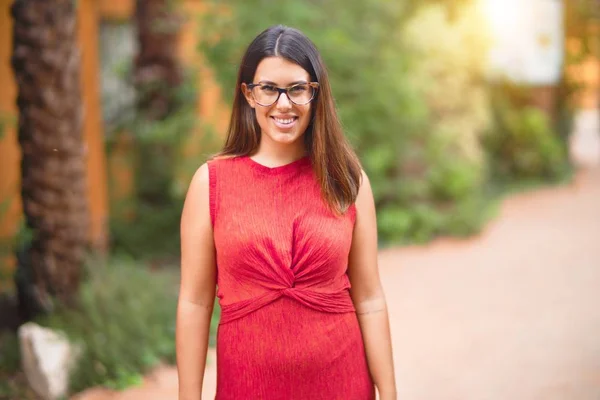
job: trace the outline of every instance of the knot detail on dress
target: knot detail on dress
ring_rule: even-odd
[[[291,286],[279,289],[272,289],[259,296],[234,303],[222,305],[220,324],[224,324],[243,317],[267,305],[284,296],[291,298],[306,306],[318,311],[330,313],[343,313],[355,311],[349,292],[346,288],[336,291],[331,291],[319,288]]]

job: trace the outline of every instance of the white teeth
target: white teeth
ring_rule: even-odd
[[[294,118],[287,119],[283,119],[277,118],[274,117],[275,120],[280,123],[285,124],[291,124],[294,120]]]

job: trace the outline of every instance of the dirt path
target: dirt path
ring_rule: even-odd
[[[380,255],[380,268],[390,310],[399,398],[405,400],[594,400],[600,399],[600,166],[593,150],[597,143],[597,128],[592,117],[585,120],[572,148],[581,163],[588,166],[571,185],[514,196],[503,203],[500,214],[480,236],[467,240],[440,240],[426,246],[384,250]],[[130,400],[177,399],[177,379],[175,368],[165,366],[149,376],[144,386],[119,393],[91,391],[76,400]],[[215,367],[208,367],[205,398],[214,398]]]
[[[481,237],[464,242],[444,240],[425,247],[385,251],[380,256],[384,283],[390,306],[400,399],[487,400],[598,400],[600,394],[600,169],[579,177],[577,186],[543,191],[513,198],[506,202],[501,215]]]

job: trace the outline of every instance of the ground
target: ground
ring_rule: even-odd
[[[600,171],[597,114],[580,114],[578,129],[571,149],[581,169],[571,184],[511,196],[504,202],[497,217],[481,235],[465,240],[440,239],[426,246],[387,249],[380,252],[379,267],[389,307],[399,400],[600,400],[600,307],[598,302],[600,283]],[[177,399],[177,375],[174,367],[161,367],[148,376],[143,386],[118,393],[95,389],[78,396],[77,400],[160,400]],[[208,368],[205,380],[205,399],[214,398],[215,372],[213,363]]]

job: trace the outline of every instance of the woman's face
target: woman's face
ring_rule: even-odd
[[[309,73],[300,66],[281,57],[267,57],[259,63],[252,83],[260,83],[269,84],[264,88],[256,87],[251,91],[245,83],[242,84],[242,90],[250,106],[255,109],[255,114],[261,130],[261,140],[267,140],[281,144],[298,144],[303,142],[298,141],[304,134],[310,122],[311,107],[309,103],[305,105],[298,105],[292,102],[285,93],[281,94],[276,102],[268,107],[257,103],[261,94],[257,91],[266,90],[266,94],[272,92],[273,87],[286,88],[301,82],[306,83],[310,82]],[[264,104],[269,102],[263,101],[258,101]]]

